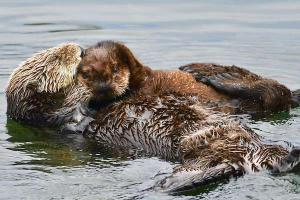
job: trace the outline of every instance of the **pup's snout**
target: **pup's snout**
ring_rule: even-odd
[[[95,89],[96,93],[101,94],[105,94],[112,93],[113,91],[111,86],[107,84],[100,84],[96,85]]]

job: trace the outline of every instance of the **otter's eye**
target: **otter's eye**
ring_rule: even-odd
[[[85,72],[81,72],[83,73],[81,75],[83,79],[88,79],[89,78],[89,74]]]
[[[117,65],[114,65],[112,72],[115,74],[116,73],[118,73],[119,69]]]

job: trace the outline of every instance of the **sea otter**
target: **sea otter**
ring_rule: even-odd
[[[208,105],[216,110],[228,113],[246,113],[254,115],[283,110],[287,110],[292,106],[298,105],[299,101],[296,94],[292,95],[291,91],[283,85],[273,80],[264,78],[239,67],[233,66],[223,66],[214,64],[196,63],[180,67],[180,71],[171,71],[153,70],[148,67],[144,66],[136,59],[131,51],[124,45],[120,43],[111,41],[103,41],[91,47],[86,50],[86,55],[82,61],[78,70],[79,74],[78,79],[94,91],[94,98],[98,98],[102,103],[111,98],[118,98],[129,93],[133,93],[137,91],[143,95],[168,94],[192,95],[197,96],[199,101],[206,105]]]
[[[266,169],[274,173],[289,171],[299,167],[300,155],[300,148],[294,147],[289,143],[285,146],[270,143],[270,141],[266,142],[253,131],[233,117],[223,113],[212,110],[203,101],[208,93],[199,94],[199,83],[192,79],[190,74],[182,72],[170,72],[154,71],[141,65],[128,48],[121,44],[109,41],[100,43],[87,50],[78,70],[78,80],[91,89],[93,96],[87,108],[99,109],[94,117],[83,117],[83,121],[79,122],[77,130],[81,130],[87,137],[97,140],[104,145],[116,147],[120,149],[141,149],[147,154],[177,161],[182,164],[174,169],[173,175],[158,183],[155,187],[167,191],[177,191],[200,185],[226,177],[237,176]],[[204,92],[213,91],[213,87],[209,91],[207,86],[203,84]],[[224,100],[229,99],[221,95]],[[189,92],[187,86],[191,87]]]
[[[173,175],[160,183],[157,187],[169,190],[175,190],[190,186],[202,184],[225,176],[240,175],[246,172],[259,170],[263,168],[267,168],[274,172],[287,171],[295,168],[299,162],[299,149],[293,148],[290,144],[286,147],[275,145],[265,144],[255,133],[228,116],[208,109],[192,95],[184,95],[175,93],[142,96],[137,93],[129,94],[121,92],[126,96],[118,95],[121,99],[105,106],[97,112],[95,116],[82,116],[83,122],[87,123],[85,127],[78,123],[81,128],[85,128],[85,135],[96,139],[110,146],[115,145],[119,147],[142,149],[147,153],[169,159],[174,159],[183,163],[175,170]],[[63,119],[75,103],[89,95],[82,95],[90,89],[72,84],[66,84],[66,90],[62,88],[67,97],[62,96],[64,100],[52,108],[57,110],[49,112],[43,106],[48,106],[49,102],[42,101],[32,105],[24,103],[24,99],[34,99],[46,92],[47,96],[51,89],[44,90],[40,87],[39,76],[35,76],[28,82],[18,82],[16,74],[22,75],[18,70],[12,77],[7,91],[8,105],[8,113],[12,118],[31,123],[34,119],[43,123],[56,123],[60,115],[57,113],[63,113]],[[39,66],[44,69],[53,69],[53,72],[60,72],[49,66],[58,59],[61,63],[60,51],[41,54],[46,58],[52,54],[56,56],[49,60],[54,62],[39,62],[46,65],[44,66],[35,62],[36,59],[30,59],[26,61],[24,66]],[[42,78],[48,86],[57,83],[55,79],[46,79],[43,72]],[[18,97],[10,86],[15,81],[21,89],[15,88],[22,96]],[[72,57],[74,51],[68,51],[63,59],[67,60]],[[139,77],[131,77],[128,84],[132,81],[142,82]],[[24,114],[23,109],[29,111],[29,118]],[[25,107],[14,105],[14,102],[19,103]],[[25,76],[20,76],[22,80],[27,80]],[[103,99],[103,95],[99,95],[99,100]],[[23,71],[31,71],[30,67]],[[54,94],[54,100],[59,97]],[[28,73],[29,77],[34,74]],[[93,92],[98,91],[92,88]],[[100,86],[100,91],[104,90]],[[39,111],[36,106],[40,107]]]
[[[14,71],[10,77],[7,89],[6,88],[7,106],[7,111],[8,117],[21,122],[38,126],[57,126],[64,123],[65,119],[72,116],[71,111],[80,100],[84,99],[84,94],[88,92],[75,84],[74,77],[76,73],[76,70],[83,56],[83,49],[78,45],[74,43],[66,43],[40,52],[35,54],[24,62],[17,68]]]

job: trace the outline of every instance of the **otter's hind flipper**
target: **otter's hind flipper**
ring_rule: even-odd
[[[287,156],[286,156],[275,165],[272,171],[272,173],[276,173],[293,171],[298,172],[300,171],[300,147],[293,147],[290,152],[289,152]]]
[[[257,75],[247,70],[233,65],[231,66],[226,66],[210,63],[194,63],[190,64],[179,67],[180,71],[184,71],[192,74],[196,80],[204,83],[209,84],[209,79],[214,77],[217,78],[217,77],[223,80],[224,81],[228,80],[226,81],[233,82],[231,81],[236,80],[240,79],[243,80],[247,79],[256,80],[262,78]]]
[[[170,176],[159,182],[156,188],[164,192],[173,193],[178,193],[183,192],[194,189],[203,185],[227,179],[231,177],[235,177],[243,175],[244,171],[240,167],[231,165],[226,163],[223,163],[204,170],[198,169],[186,169],[180,165],[179,171],[178,169]]]
[[[250,92],[251,88],[248,86],[254,82],[261,80],[261,77],[254,74],[247,70],[234,66],[224,66],[215,64],[205,63],[194,63],[189,65],[181,66],[179,69],[193,74],[194,78],[198,81],[204,83],[213,87],[217,90],[226,94],[234,97],[247,98],[259,98],[257,94]]]
[[[297,90],[292,92],[292,107],[296,107],[300,106],[300,89]]]
[[[200,82],[204,83],[227,95],[231,97],[240,99],[249,100],[259,105],[260,109],[268,111],[283,110],[287,109],[290,105],[291,94],[290,90],[283,85],[275,81],[270,79],[266,79],[255,74],[245,69],[235,66],[224,66],[215,64],[199,63],[195,63],[183,66],[178,69],[191,73],[196,80]]]
[[[159,190],[170,193],[179,193],[184,192],[212,183],[214,183],[234,177],[242,176],[246,173],[259,171],[263,169],[268,169],[271,173],[276,174],[286,172],[300,172],[300,147],[293,147],[289,153],[282,157],[280,156],[275,156],[272,160],[271,156],[278,152],[281,149],[273,148],[264,148],[263,147],[264,151],[255,153],[256,156],[252,158],[254,160],[250,164],[235,162],[222,162],[212,167],[196,168],[190,167],[190,162],[187,166],[183,165],[176,168],[171,176],[167,177],[157,184],[155,187]],[[254,162],[260,163],[259,165],[255,165]],[[206,167],[206,164],[202,165]]]
[[[263,79],[261,77],[245,69],[235,66],[224,66],[216,64],[208,63],[194,63],[187,65],[182,66],[178,69],[191,73],[196,80],[200,82],[204,83],[213,87],[217,90],[232,96],[236,96],[244,98],[249,98],[250,94],[250,90],[250,86],[248,86],[252,84]]]

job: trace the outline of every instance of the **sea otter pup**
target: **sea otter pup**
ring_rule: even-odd
[[[78,79],[88,87],[94,94],[91,103],[99,102],[93,105],[105,104],[103,102],[110,102],[111,99],[119,98],[138,91],[142,95],[172,94],[185,95],[198,95],[200,101],[216,105],[226,105],[229,100],[227,96],[219,93],[214,88],[198,82],[194,79],[192,75],[186,72],[178,71],[169,72],[158,70],[152,70],[148,67],[144,66],[136,59],[128,48],[120,43],[109,41],[105,41],[99,43],[92,47],[86,50],[86,55],[82,61],[78,70]]]
[[[24,62],[17,68],[15,70],[10,77],[7,89],[6,88],[7,106],[7,113],[10,118],[29,124],[41,126],[55,126],[64,123],[64,119],[70,111],[71,107],[75,105],[82,97],[85,92],[74,84],[74,75],[83,55],[83,49],[75,43],[67,43],[40,52],[35,54]],[[77,92],[76,97],[74,97],[74,92]]]
[[[280,110],[288,110],[294,102],[290,90],[276,81],[263,78],[244,69],[235,66],[229,67],[212,64],[193,64],[181,67],[181,71],[170,71],[152,70],[148,67],[143,66],[133,55],[131,51],[123,44],[111,41],[105,41],[97,44],[86,50],[86,55],[82,61],[78,71],[79,73],[78,79],[82,80],[83,83],[94,91],[94,97],[103,102],[111,98],[118,98],[123,95],[130,93],[138,92],[142,95],[169,94],[191,95],[196,96],[203,104],[211,107],[216,110],[228,113],[245,113],[257,115]]]
[[[146,154],[160,157],[170,160],[175,160],[181,163],[174,171],[173,175],[158,183],[156,187],[168,191],[177,191],[200,185],[226,177],[237,176],[266,169],[274,173],[288,171],[299,167],[300,155],[300,149],[294,147],[290,144],[283,146],[266,142],[253,131],[232,117],[225,114],[208,109],[202,98],[207,98],[199,94],[198,83],[190,81],[191,74],[179,72],[156,72],[142,66],[125,46],[115,42],[103,42],[87,50],[86,54],[78,70],[78,79],[91,89],[93,96],[89,106],[98,110],[95,116],[86,121],[83,125],[79,123],[79,129],[83,129],[84,135],[94,139],[107,146],[114,146],[125,150],[130,148],[143,150]],[[204,85],[204,92],[214,90]],[[192,93],[188,92],[187,86],[191,86]],[[179,82],[183,80],[187,82]]]

